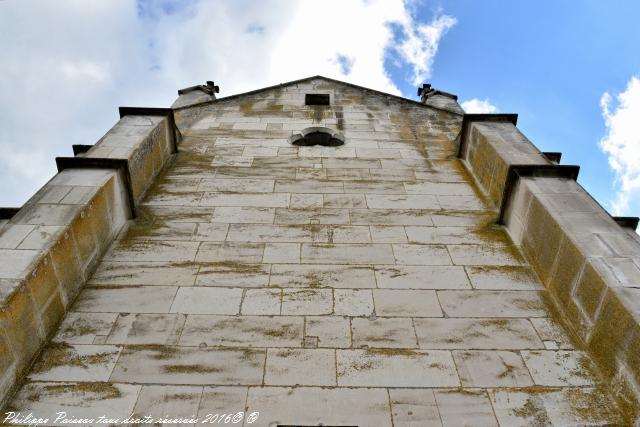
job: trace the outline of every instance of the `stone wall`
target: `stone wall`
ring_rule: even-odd
[[[28,370],[34,358],[52,334],[107,249],[131,216],[136,204],[175,150],[176,136],[171,116],[165,111],[138,111],[125,108],[123,118],[96,144],[87,151],[74,158],[57,158],[59,173],[44,186],[11,218],[0,225],[0,404],[7,398],[14,387]],[[141,112],[147,115],[132,115]]]
[[[636,235],[621,227],[576,181],[578,167],[574,166],[561,166],[553,163],[519,132],[514,123],[514,118],[501,115],[466,115],[461,142],[461,156],[483,189],[501,210],[501,218],[515,244],[519,246],[546,287],[564,321],[600,364],[621,401],[631,404],[639,397],[640,367],[640,241]]]

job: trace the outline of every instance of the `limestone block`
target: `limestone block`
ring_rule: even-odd
[[[374,209],[385,209],[392,205],[396,209],[431,209],[436,210],[441,208],[441,207],[436,196],[430,195],[394,195],[372,194],[367,194],[365,195],[368,207]]]
[[[205,192],[199,203],[200,206],[228,206],[241,207],[245,206],[250,207],[262,207],[266,208],[273,207],[288,207],[289,203],[290,194],[286,193],[259,193],[251,194],[217,193]]]
[[[280,289],[246,289],[242,301],[241,310],[241,314],[246,315],[280,315],[281,295],[282,293]]]
[[[623,421],[615,409],[614,403],[602,392],[593,388],[567,388],[557,391],[532,392],[512,390],[490,390],[489,394],[497,417],[501,425],[526,425],[540,423],[547,425],[579,425],[583,424],[600,425],[624,425]]]
[[[399,348],[406,349],[417,348],[416,337],[413,325],[410,318],[377,318],[374,320],[366,318],[354,318],[351,322],[352,338],[354,347],[385,348]]]
[[[391,245],[383,244],[312,244],[302,243],[302,250],[301,259],[303,263],[320,264],[392,264],[394,261]]]
[[[380,388],[359,388],[355,389],[343,388],[297,387],[250,387],[247,402],[247,413],[259,411],[260,415],[254,424],[259,427],[267,427],[278,424],[287,425],[301,424],[305,425],[363,425],[381,427],[392,427],[387,391]],[[307,404],[314,401],[313,405]]]
[[[336,386],[336,369],[335,352],[330,349],[268,349],[267,354],[264,383],[267,385],[291,385],[314,386]]]
[[[349,211],[345,209],[276,209],[275,220],[275,224],[349,224]]]
[[[178,288],[167,286],[130,286],[124,287],[87,288],[81,293],[73,307],[73,311],[84,312],[111,313],[127,312],[132,313],[168,313]]]
[[[317,340],[317,348],[347,348],[351,347],[351,334],[349,318],[340,316],[310,316],[305,319],[305,339],[312,339]]]
[[[336,350],[338,385],[356,387],[456,387],[460,385],[451,354],[447,351],[429,351],[382,349],[371,349],[367,350]]]
[[[392,244],[396,264],[403,265],[416,265],[420,266],[443,265],[452,265],[451,258],[447,249],[444,245],[401,244]]]
[[[143,384],[151,384],[230,385],[258,385],[262,383],[262,378],[266,351],[255,349],[225,349],[145,345],[147,346],[128,346],[123,349],[111,376],[110,381],[128,381]]]
[[[108,333],[100,335],[106,336],[105,344],[176,344],[183,327],[186,319],[186,315],[180,314],[138,314],[120,313],[113,323],[112,328],[106,331]]]
[[[584,353],[576,351],[567,351],[561,350],[557,351],[541,350],[534,351],[523,351],[522,356],[536,385],[545,386],[591,386],[595,384],[589,373],[593,366],[588,358]]]
[[[479,318],[469,319],[446,318],[442,319],[415,319],[414,323],[420,349],[473,349],[482,350],[486,349],[507,350],[530,349],[544,349],[543,344],[529,321],[525,319],[511,319]]]
[[[198,418],[203,420],[211,414],[217,414],[230,413],[234,414],[245,411],[248,391],[248,387],[226,387],[222,386],[216,387],[205,387],[203,389],[198,412]]]
[[[545,287],[537,281],[535,276],[529,268],[516,266],[511,267],[507,266],[490,267],[480,266],[476,267],[470,266],[465,268],[470,281],[474,289],[501,290],[541,290]]]
[[[198,346],[204,343],[208,346],[244,347],[248,346],[259,347],[300,347],[303,339],[304,319],[300,317],[286,316],[288,317],[257,316],[243,315],[239,317],[231,316],[189,315],[181,335],[179,342],[181,346]]]
[[[352,209],[348,211],[353,225],[417,225],[432,226],[433,224],[429,210],[409,210],[387,209]],[[390,205],[395,208],[395,205]]]
[[[40,252],[35,250],[20,250],[0,249],[0,256],[3,260],[3,262],[0,266],[0,277],[5,279],[20,278],[24,276],[30,268],[35,263]]]
[[[431,427],[441,427],[442,425],[440,412],[436,403],[433,390],[427,389],[389,389],[389,396],[392,409],[393,425],[400,427],[420,426]]]
[[[312,265],[280,264],[272,266],[271,271],[270,285],[280,287],[320,287],[343,288],[376,288],[376,280],[373,269],[368,266],[342,265]]]
[[[139,396],[134,409],[132,418],[152,417],[154,419],[194,419],[198,417],[198,410],[201,396],[203,392],[202,387],[194,386],[178,386],[144,385],[140,391]]]
[[[238,288],[196,287],[179,287],[171,306],[170,312],[175,313],[198,314],[238,314],[240,310],[240,305],[242,297],[242,289]]]
[[[373,297],[370,290],[356,289],[334,289],[334,315],[353,316],[370,316],[374,311]]]
[[[245,288],[268,286],[270,277],[270,266],[267,264],[255,264],[232,261],[212,261],[210,262],[199,262],[200,265],[195,282],[195,286],[247,287]]]
[[[7,226],[0,228],[0,249],[16,249],[21,243],[37,226],[31,225],[27,225],[11,224],[10,222]],[[24,249],[40,249],[38,248],[21,248]]]
[[[402,317],[406,316],[413,317],[442,317],[442,312],[435,290],[408,290],[386,289],[374,289],[373,293],[376,315],[388,317],[393,316]]]
[[[216,207],[213,212],[212,218],[212,222],[231,223],[252,223],[256,224],[259,223],[272,224],[275,216],[275,208],[247,207]]]
[[[198,242],[166,241],[155,241],[129,240],[118,242],[103,258],[108,261],[128,261],[151,262],[155,261],[172,262],[176,262],[193,261],[200,245]]]
[[[545,317],[546,311],[538,291],[518,291],[464,290],[454,291],[444,290],[438,292],[438,298],[445,314],[452,317]]]
[[[53,343],[46,347],[43,353],[29,375],[29,380],[40,381],[108,381],[120,352],[120,348],[116,346],[102,345],[72,345],[64,343]]]
[[[325,226],[297,225],[292,225],[280,226],[276,225],[242,224],[230,224],[227,241],[242,242],[293,242],[297,243],[328,242],[329,236],[329,229]]]
[[[435,398],[443,426],[461,426],[465,425],[482,426],[498,426],[490,401],[485,390],[463,389],[462,391],[452,390],[434,390]]]
[[[93,344],[97,337],[106,337],[109,333],[115,322],[118,317],[117,313],[88,313],[68,312],[59,328],[57,333],[53,339],[54,342],[64,342],[70,344]]]
[[[30,294],[26,289],[22,287],[11,294],[8,298],[4,299],[4,306],[0,314],[0,324],[3,336],[7,339],[16,362],[16,367],[17,377],[23,374],[25,369],[29,364],[32,358],[38,351],[45,337],[39,323],[37,309]]]
[[[398,265],[394,266],[376,266],[375,271],[377,282],[379,288],[404,289],[466,289],[470,288],[468,279],[462,267],[454,266],[415,266]]]
[[[165,262],[157,262],[119,261],[115,262],[107,261],[103,261],[87,283],[92,286],[142,285],[155,286],[153,285],[177,286],[188,286],[193,284],[199,269],[197,265],[184,264],[174,265],[169,265]]]
[[[57,412],[65,412],[81,419],[94,418],[96,413],[105,414],[114,418],[127,418],[133,411],[141,386],[130,384],[116,384],[105,382],[28,382],[22,388],[14,399],[12,404],[15,409],[24,413],[47,414],[54,419]]]
[[[517,352],[505,351],[470,350],[454,350],[453,355],[461,382],[464,387],[525,387],[532,386],[533,382],[529,373],[521,357]]]
[[[284,289],[282,297],[282,307],[281,311],[282,315],[324,315],[333,313],[333,293],[331,289]]]

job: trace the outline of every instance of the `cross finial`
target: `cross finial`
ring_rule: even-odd
[[[422,96],[431,90],[431,84],[425,83],[421,86],[423,87],[418,87],[418,91],[417,94],[418,96]]]

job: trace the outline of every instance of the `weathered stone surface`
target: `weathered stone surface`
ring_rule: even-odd
[[[186,315],[180,314],[120,314],[110,330],[107,334],[106,343],[111,344],[165,344],[169,345],[176,344],[181,333],[186,319]]]
[[[108,381],[120,352],[120,348],[116,346],[100,345],[72,345],[60,343],[53,343],[45,349],[39,360],[34,366],[29,376],[29,380],[40,381]]]
[[[490,401],[485,391],[479,390],[475,390],[463,389],[462,391],[454,390],[436,390],[434,393],[443,426],[498,426]]]
[[[27,382],[12,401],[12,407],[26,415],[30,412],[37,417],[45,417],[50,419],[49,425],[63,425],[62,420],[55,422],[58,412],[65,412],[69,415],[81,419],[97,418],[101,416],[124,419],[132,413],[136,403],[141,386],[132,384],[116,384],[105,382]]]
[[[165,286],[155,286],[151,287],[141,286],[133,287],[99,288],[89,288],[82,292],[72,309],[79,312],[114,313],[124,312],[135,313],[168,313],[178,288]]]
[[[376,281],[372,267],[364,266],[334,265],[304,265],[282,264],[280,265],[273,265],[271,271],[270,285],[281,287],[322,287],[345,288],[374,288],[376,285]]]
[[[151,417],[155,420],[166,418],[169,419],[194,419],[198,417],[198,410],[201,396],[203,392],[202,387],[192,386],[144,385],[141,389],[134,410],[134,416],[139,417]],[[179,423],[182,425],[190,425],[185,423]]]
[[[438,291],[438,297],[443,310],[448,316],[455,317],[544,317],[547,313],[538,292],[532,291],[490,291],[480,290],[468,291],[464,290],[458,291],[445,291]]]
[[[533,382],[526,367],[521,357],[517,352],[505,351],[455,350],[453,355],[460,379],[463,387],[523,387],[532,386]]]
[[[394,244],[393,247],[396,263],[403,265],[451,265],[451,259],[445,246],[439,245],[398,244]]]
[[[593,380],[590,375],[590,370],[593,366],[591,362],[586,355],[580,352],[572,351],[556,351],[540,350],[538,351],[523,351],[522,354],[524,360],[536,385],[547,386],[586,386],[593,385]]]
[[[579,336],[587,337],[599,316],[624,330],[629,319],[616,317],[617,297],[632,295],[639,264],[631,258],[636,242],[616,239],[615,226],[585,211],[594,206],[567,195],[567,184],[551,187],[544,178],[532,180],[531,190],[542,194],[532,213],[557,212],[564,218],[555,228],[547,215],[542,222],[519,220],[521,233],[535,234],[535,238],[512,235],[516,244],[526,241],[521,254],[497,222],[495,201],[508,168],[490,160],[488,138],[502,138],[507,126],[485,127],[469,164],[487,168],[472,178],[456,155],[462,118],[457,114],[321,79],[309,80],[173,111],[182,137],[179,151],[136,210],[139,215],[100,261],[116,232],[104,224],[125,224],[127,210],[117,204],[113,173],[90,172],[84,181],[65,171],[32,201],[39,206],[77,206],[88,201],[93,190],[109,183],[109,194],[94,204],[68,234],[53,222],[65,219],[65,209],[44,207],[22,217],[14,232],[3,237],[7,224],[0,224],[0,251],[47,251],[49,239],[59,239],[44,265],[20,294],[18,278],[1,280],[1,295],[13,295],[17,306],[0,313],[0,348],[11,357],[0,357],[0,386],[20,375],[29,362],[18,359],[22,349],[37,348],[65,309],[88,280],[52,343],[64,357],[56,359],[45,352],[36,367],[55,359],[62,365],[43,371],[60,384],[73,384],[73,395],[60,388],[65,402],[40,389],[41,401],[23,394],[37,383],[28,383],[13,404],[22,409],[61,408],[81,415],[89,410],[203,417],[211,413],[261,412],[254,425],[358,425],[362,426],[497,425],[547,425],[623,424],[606,391],[587,388],[599,383],[584,359],[541,300],[547,290],[563,289],[561,302],[585,319]],[[295,147],[288,142],[291,134],[312,126],[326,126],[344,135],[344,147]],[[123,155],[138,131],[132,123],[108,138],[100,156]],[[114,397],[122,382],[135,384],[123,402],[97,402],[96,384],[110,384],[115,381]],[[501,150],[520,162],[538,156],[515,131],[509,134],[525,147],[501,139]],[[606,349],[620,348],[633,334],[605,337],[601,327],[594,342]],[[302,107],[306,92],[329,93],[330,107]],[[588,273],[569,244],[592,247]],[[600,234],[583,241],[577,224],[593,226]],[[621,285],[616,292],[604,293],[601,284],[608,277]],[[152,179],[160,170],[154,161],[139,167]],[[516,188],[522,207],[534,200]],[[635,366],[634,346],[628,346],[627,364]],[[551,239],[564,227],[572,239]],[[550,264],[569,265],[574,255],[576,267],[563,270]],[[594,407],[599,413],[576,418]],[[7,319],[19,319],[8,329]]]
[[[566,388],[558,391],[539,392],[533,391],[501,390],[489,391],[496,416],[502,426],[537,425],[552,425],[556,426],[575,425],[592,425],[596,426],[615,425],[623,425],[624,422],[610,400],[601,392],[592,388]]]
[[[469,280],[462,267],[452,266],[410,266],[398,265],[386,267],[384,266],[376,267],[375,271],[378,287],[382,288],[405,289],[470,289]]]
[[[414,329],[411,319],[405,318],[378,318],[374,320],[359,318],[351,320],[353,347],[388,348],[399,348],[408,349],[417,347],[416,335]]]
[[[333,291],[334,293],[334,314],[348,316],[368,316],[372,314],[374,310],[374,305],[371,291],[358,289],[337,289]]]
[[[197,346],[203,343],[208,346],[251,347],[298,347],[302,344],[304,323],[303,317],[279,317],[245,316],[239,317],[227,316],[189,315],[179,340],[180,345],[189,346]]]
[[[170,312],[175,313],[198,314],[239,314],[242,297],[242,290],[238,288],[229,289],[227,288],[203,287],[187,287],[178,289],[171,307]]]
[[[262,381],[265,351],[245,349],[241,350],[198,348],[167,346],[128,346],[124,348],[109,380],[117,382],[132,382],[146,384],[196,384],[219,385],[259,385]]]
[[[294,388],[280,387],[251,387],[249,391],[247,402],[247,412],[259,411],[260,415],[254,426],[269,427],[276,424],[289,425],[317,425],[321,423],[325,425],[363,425],[379,427],[391,427],[390,409],[386,390],[378,388],[361,388],[355,389],[339,388],[299,387]]]
[[[281,314],[285,315],[324,315],[333,313],[333,294],[331,289],[283,289]]]
[[[336,385],[336,377],[335,354],[334,350],[328,349],[273,349],[267,351],[267,357],[264,381],[266,385],[291,385],[314,386],[332,386]]]
[[[130,262],[126,261],[118,262],[111,262],[105,261],[100,264],[97,270],[88,282],[89,285],[96,286],[106,285],[110,286],[117,285],[149,285],[188,286],[194,282],[198,270],[198,266],[193,264],[185,263],[147,262]]]
[[[336,350],[338,385],[343,386],[376,387],[455,387],[461,385],[450,353],[446,351],[433,351],[395,350],[391,349],[371,350]]]
[[[375,289],[373,295],[375,304],[376,314],[380,316],[391,317],[402,317],[406,316],[411,317],[442,317],[442,311],[434,290],[407,290],[385,289]]]
[[[282,294],[281,290],[277,289],[247,289],[242,300],[241,313],[244,315],[276,315],[280,314]]]
[[[422,426],[429,427],[442,427],[441,417],[434,396],[433,390],[429,389],[389,389],[389,396],[392,408],[393,426],[404,427]]]
[[[302,244],[302,263],[321,264],[390,264],[394,262],[393,253],[390,245],[378,244]]]
[[[342,348],[347,348],[351,346],[351,337],[350,322],[348,318],[340,316],[311,316],[306,318],[305,325],[305,338],[309,338],[313,340],[317,339],[317,347]]]
[[[532,349],[544,347],[532,325],[526,319],[497,319],[493,318],[477,319],[466,319],[446,318],[444,319],[415,319],[414,322],[420,348],[429,349]]]

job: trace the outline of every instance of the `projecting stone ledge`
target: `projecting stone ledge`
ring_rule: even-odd
[[[135,211],[135,206],[176,149],[177,135],[171,109],[121,108],[121,120],[94,146],[77,149],[78,157],[57,159],[59,173],[37,192],[24,206],[0,224],[0,349],[0,407],[23,377],[37,354],[53,333],[106,250]]]
[[[599,363],[603,373],[607,376],[621,404],[634,407],[640,396],[640,239],[627,228],[622,227],[576,182],[578,167],[558,165],[538,150],[515,126],[515,117],[511,115],[465,115],[459,153],[481,187],[500,210],[500,217],[515,244],[519,246],[548,290],[558,311],[568,327]]]

